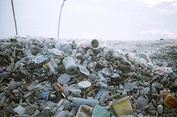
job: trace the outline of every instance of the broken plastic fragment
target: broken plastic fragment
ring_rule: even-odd
[[[39,94],[39,98],[46,99],[44,100],[48,101],[49,93],[50,92],[43,92]]]
[[[34,62],[39,64],[46,60],[47,59],[46,56],[42,55],[38,55],[36,56],[31,60]]]
[[[36,80],[28,86],[27,89],[30,90],[34,89],[37,84],[38,86],[39,81],[37,80]]]
[[[163,75],[164,73],[168,74],[173,72],[172,68],[170,67],[163,66],[161,67],[157,67],[159,68],[155,69],[154,73],[156,74]]]
[[[87,76],[91,75],[90,74],[90,72],[83,66],[79,66],[79,68],[80,72]]]
[[[25,113],[25,108],[20,105],[13,109],[14,111],[15,112],[21,116],[23,116]]]
[[[62,111],[58,113],[55,117],[68,117],[67,112],[66,111]]]
[[[81,91],[81,90],[77,84],[72,84],[72,86],[71,84],[69,88],[70,90],[73,94],[80,95]]]
[[[110,68],[103,68],[101,71],[101,73],[105,76],[111,76],[113,74],[113,70]]]
[[[81,105],[78,110],[76,116],[77,117],[91,117],[93,110],[93,108],[89,106],[85,105]]]
[[[110,112],[108,111],[104,108],[98,105],[96,105],[94,109],[91,117],[110,117]]]
[[[83,88],[87,88],[91,86],[91,83],[88,81],[81,81],[83,82],[79,82],[78,85],[79,87],[85,89]]]
[[[59,49],[60,51],[61,47],[61,43],[59,41],[55,43],[55,48]]]
[[[23,52],[28,56],[33,56],[31,50],[29,49]]]
[[[64,53],[62,50],[59,50],[55,48],[51,49],[48,49],[48,52],[55,55],[62,57],[63,57]]]
[[[102,87],[98,92],[94,98],[94,99],[98,100],[104,92],[107,92],[109,90],[106,88]]]
[[[98,76],[105,84],[107,82],[106,78],[102,75],[101,71],[98,71]]]
[[[23,83],[14,81],[14,79],[12,79],[9,83],[9,87],[10,89],[14,89],[21,85]]]

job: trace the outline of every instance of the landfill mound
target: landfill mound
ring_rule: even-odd
[[[173,117],[177,116],[177,66],[176,62],[177,54],[177,40],[165,40],[137,42],[133,41],[129,42],[113,41],[100,41],[96,39],[83,41],[83,42],[76,40],[56,40],[52,38],[43,38],[21,37],[16,36],[11,38],[0,40],[0,112],[0,116],[7,117],[9,116],[42,117],[108,117],[125,116],[132,117],[136,116],[140,117],[147,116],[152,116]]]

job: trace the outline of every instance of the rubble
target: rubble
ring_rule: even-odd
[[[144,43],[127,43],[127,47],[123,42],[111,44],[108,42],[102,42],[96,39],[91,40],[84,42],[68,41],[68,42],[61,40],[57,41],[52,38],[43,38],[21,37],[17,36],[6,39],[1,39],[0,42],[0,108],[0,115],[6,117],[6,116],[47,117],[95,117],[136,116],[140,117],[147,116],[177,116],[177,68],[176,59],[177,51],[176,40],[167,40]]]

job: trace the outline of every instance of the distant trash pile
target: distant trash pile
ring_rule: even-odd
[[[156,56],[145,53],[135,53],[119,51],[110,48],[111,45],[104,46],[99,40],[95,39],[77,43],[73,40],[66,42],[58,41],[52,38],[12,37],[14,38],[2,39],[0,41],[0,111],[0,116],[6,117],[10,116],[21,117],[100,117],[107,117],[126,116],[130,117],[159,116],[167,117],[168,116],[177,116],[177,65],[176,63],[177,47],[174,46],[162,49],[160,53],[156,53]]]

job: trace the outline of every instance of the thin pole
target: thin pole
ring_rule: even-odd
[[[63,0],[63,2],[61,6],[59,17],[58,26],[58,30],[57,39],[59,39],[60,24],[61,18],[62,9],[64,5],[64,2],[67,0]]]
[[[13,0],[11,0],[12,9],[13,13],[13,15],[15,26],[16,35],[18,35],[17,27],[15,14],[13,2]]]

